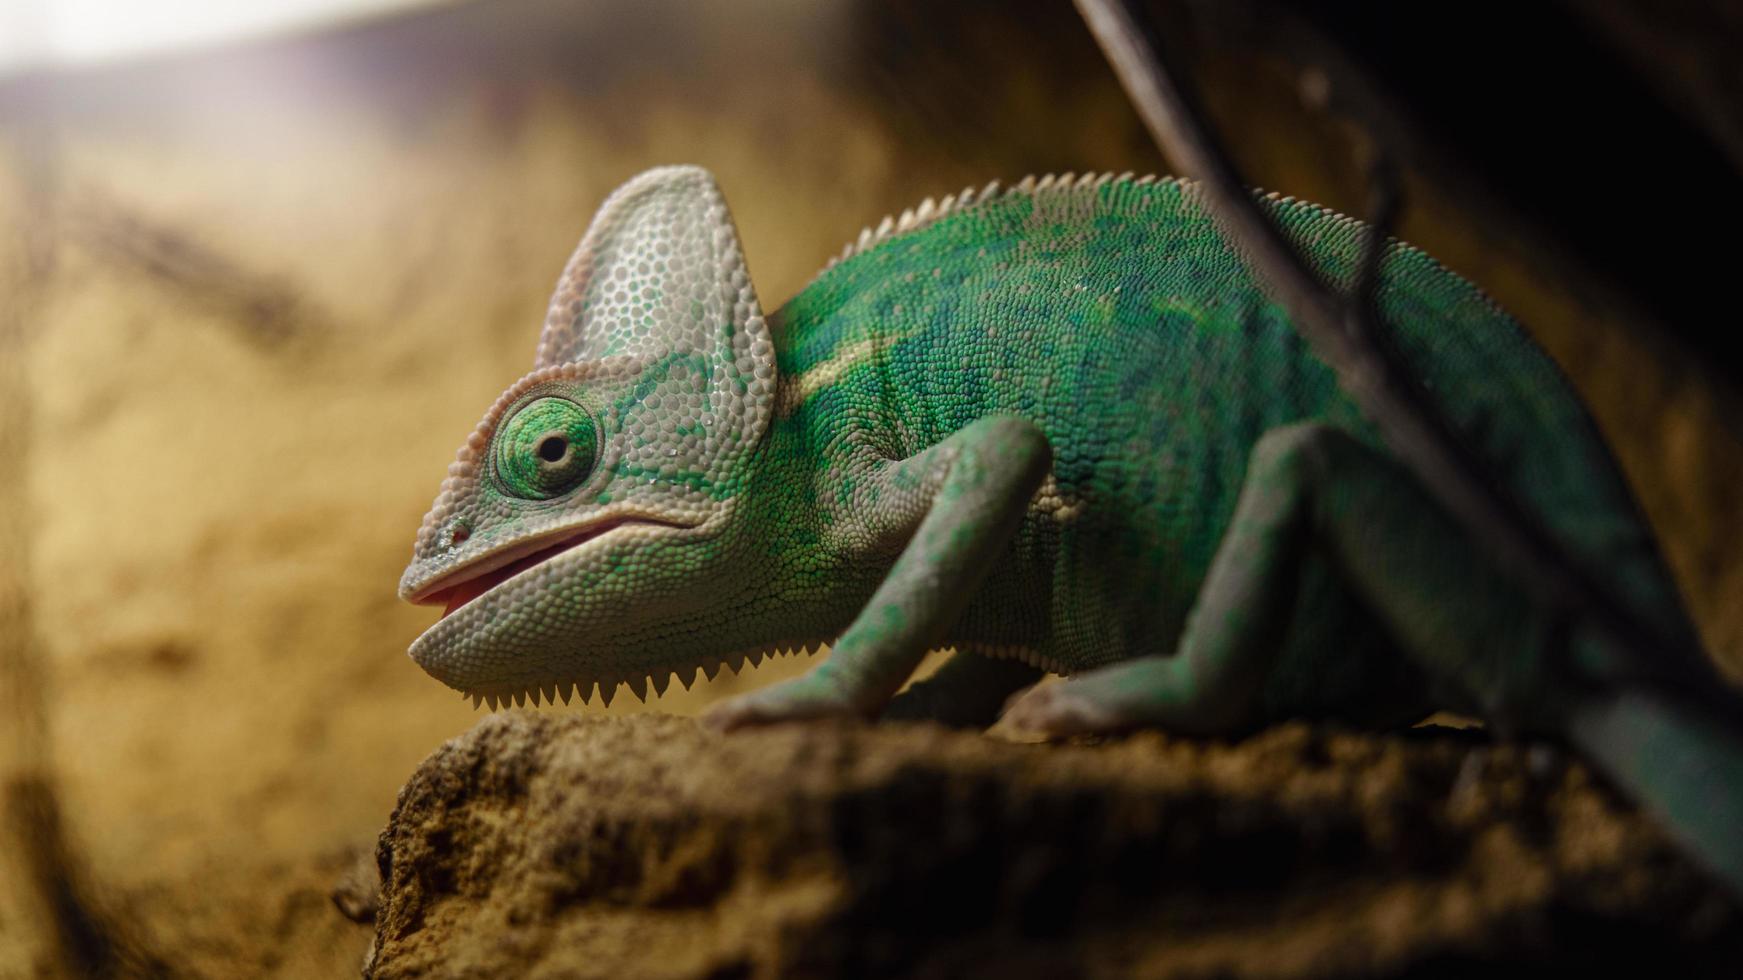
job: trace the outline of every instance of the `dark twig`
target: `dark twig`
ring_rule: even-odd
[[[1639,669],[1664,658],[1644,655],[1678,649],[1699,659],[1702,655],[1651,627],[1577,566],[1560,544],[1529,519],[1516,500],[1486,475],[1486,467],[1457,437],[1409,373],[1387,356],[1371,303],[1386,226],[1392,221],[1383,177],[1378,181],[1380,212],[1364,252],[1353,299],[1337,295],[1318,280],[1302,258],[1256,204],[1247,187],[1179,83],[1170,74],[1128,0],[1074,0],[1155,140],[1178,171],[1198,181],[1209,211],[1320,358],[1333,368],[1343,388],[1374,424],[1391,450],[1496,559],[1546,604],[1594,626],[1631,654]],[[1644,681],[1686,686],[1666,678],[1640,677]]]
[[[1372,151],[1368,171],[1369,197],[1368,208],[1369,220],[1362,239],[1355,274],[1350,291],[1352,308],[1368,318],[1378,319],[1376,302],[1381,262],[1400,210],[1401,198],[1397,171],[1390,157],[1377,149]]]
[[[313,312],[288,285],[188,233],[185,229],[153,219],[89,187],[82,188],[67,207],[63,229],[73,242],[92,250],[118,266],[135,270],[180,294],[188,302],[213,309],[244,333],[248,340],[271,345],[280,344],[311,324]]]

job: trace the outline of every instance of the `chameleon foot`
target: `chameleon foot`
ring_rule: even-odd
[[[1091,670],[1053,684],[1034,687],[1012,699],[1004,717],[1017,730],[1050,735],[1105,733],[1144,727],[1164,728],[1184,734],[1220,735],[1240,729],[1251,721],[1247,710],[1254,672],[1240,669],[1240,660],[1226,660],[1215,670],[1200,670],[1190,657],[1175,655],[1139,658]]]
[[[1134,722],[1117,709],[1097,699],[1079,683],[1064,681],[1051,684],[1033,686],[1013,696],[1007,704],[1002,720],[1018,731],[1051,736],[1108,732],[1131,727]]]

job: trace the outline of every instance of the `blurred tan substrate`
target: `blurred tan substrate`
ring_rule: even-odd
[[[423,755],[479,716],[402,656],[407,643],[435,614],[398,603],[393,590],[419,519],[456,447],[494,396],[529,365],[547,291],[597,202],[626,176],[655,163],[696,162],[715,170],[733,206],[765,305],[775,308],[862,226],[924,197],[1034,170],[1155,170],[1156,160],[1106,76],[1056,86],[1027,72],[1078,70],[1039,62],[976,89],[929,96],[989,132],[969,154],[859,91],[839,68],[838,8],[772,2],[745,8],[768,18],[723,25],[655,6],[626,28],[631,6],[598,6],[584,32],[613,71],[589,75],[590,50],[578,50],[570,77],[496,79],[486,70],[400,70],[308,43],[281,57],[236,56],[82,80],[56,112],[52,186],[21,187],[16,159],[0,160],[0,216],[18,221],[22,195],[47,194],[57,243],[51,271],[34,281],[28,362],[35,448],[29,475],[36,620],[49,656],[53,747],[77,834],[116,901],[161,942],[210,975],[340,975],[354,970],[367,935],[332,912],[325,891],[353,854],[370,847],[401,781]],[[1736,672],[1743,650],[1743,565],[1729,555],[1743,518],[1743,452],[1719,427],[1710,398],[1656,364],[1629,334],[1536,282],[1508,246],[1464,225],[1457,203],[1415,187],[1403,233],[1485,287],[1529,323],[1591,401],[1661,536],[1713,652]],[[1341,139],[1292,102],[1288,79],[1234,65],[1215,99],[1258,183],[1351,210],[1361,198]],[[692,60],[677,74],[607,50],[652,41],[682,46]],[[723,681],[622,710],[688,711],[741,681]],[[0,977],[22,971],[29,952],[0,920]]]

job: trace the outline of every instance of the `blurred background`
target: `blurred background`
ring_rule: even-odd
[[[1166,170],[1074,11],[1066,2],[535,0],[323,0],[299,5],[0,0],[0,645],[0,704],[10,840],[0,855],[0,977],[38,975],[56,960],[56,899],[200,976],[353,975],[369,937],[328,899],[335,880],[371,849],[402,782],[423,756],[481,716],[403,656],[436,611],[399,604],[394,591],[419,521],[456,449],[494,397],[530,365],[548,291],[595,207],[614,186],[648,166],[689,161],[714,170],[733,209],[765,308],[777,308],[863,227],[924,198],[1031,173]],[[1743,675],[1742,449],[1729,397],[1698,345],[1666,343],[1590,263],[1558,262],[1541,229],[1467,190],[1508,173],[1421,165],[1407,156],[1402,235],[1487,289],[1528,325],[1590,401],[1660,538],[1713,654],[1733,676]],[[1254,183],[1360,215],[1365,205],[1362,130],[1336,109],[1339,79],[1230,27],[1181,26],[1207,106]],[[1720,164],[1738,159],[1734,68],[1703,58],[1692,34],[1737,26],[1721,8],[1679,0],[1647,35],[1627,3],[1581,23],[1626,66],[1640,48],[1661,51],[1646,88],[1708,137]],[[1676,158],[1617,180],[1641,142],[1622,124],[1571,147],[1586,178],[1610,181],[1592,212],[1661,211],[1656,190],[1681,180]],[[639,704],[625,691],[609,710],[690,713],[723,694],[805,666],[788,660]],[[1675,295],[1718,328],[1736,329],[1735,305],[1713,299],[1728,283],[1686,276]],[[1634,242],[1659,262],[1693,254],[1734,266],[1736,246],[1687,240]],[[1156,4],[1166,22],[1203,4]]]

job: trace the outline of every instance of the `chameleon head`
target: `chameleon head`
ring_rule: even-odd
[[[730,518],[751,475],[774,402],[774,352],[727,208],[710,174],[696,167],[667,167],[638,175],[607,199],[566,267],[552,297],[533,371],[500,395],[458,454],[420,531],[399,588],[402,599],[445,606],[444,616],[413,643],[409,653],[428,672],[458,690],[491,699],[615,683],[704,662],[700,646],[693,664],[677,660],[685,640],[717,629],[743,539]]]

